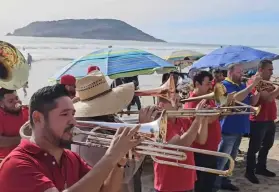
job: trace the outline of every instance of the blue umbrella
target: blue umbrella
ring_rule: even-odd
[[[243,64],[244,69],[254,69],[258,66],[259,61],[267,59],[268,60],[274,60],[279,59],[279,55],[260,50],[245,46],[227,46],[215,50],[198,60],[199,61],[194,62],[190,69],[190,70],[194,69],[213,68],[227,69],[229,65],[234,64]]]
[[[87,68],[90,66],[98,66],[103,74],[113,79],[121,77],[126,77],[140,75],[152,74],[156,71],[162,73],[171,71],[175,70],[175,66],[161,58],[156,56],[152,54],[141,50],[128,48],[113,48],[109,47],[109,48],[99,50],[91,53],[76,60],[64,67],[59,71],[52,77],[49,79],[52,81],[59,81],[61,77],[65,74],[69,74],[79,78],[86,76],[87,72]]]

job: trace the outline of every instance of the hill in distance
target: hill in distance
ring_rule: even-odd
[[[21,36],[44,37],[52,37],[69,38],[88,39],[111,40],[129,40],[136,41],[159,42],[166,42],[147,34],[140,30],[120,20],[110,19],[77,19],[79,20],[71,19],[65,19],[67,20],[49,21],[41,21],[33,22],[26,26],[22,28],[17,29],[12,33],[8,33],[7,36]]]

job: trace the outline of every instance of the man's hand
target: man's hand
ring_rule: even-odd
[[[120,162],[121,158],[122,158],[132,149],[139,144],[142,140],[141,138],[137,136],[137,133],[140,128],[140,125],[137,125],[137,126],[133,128],[127,127],[122,127],[118,129],[113,138],[111,142],[110,146],[107,150],[106,155],[111,155],[116,158],[116,162]]]
[[[148,106],[144,108],[141,108],[140,112],[139,113],[139,123],[148,123],[153,121],[160,117],[161,112],[159,108],[156,106]]]
[[[231,92],[233,93],[229,93],[227,96],[227,106],[230,106],[235,104],[235,101],[234,96],[236,92]]]
[[[254,86],[258,85],[258,83],[262,80],[263,80],[260,74],[255,75],[252,79],[253,79],[253,84]]]

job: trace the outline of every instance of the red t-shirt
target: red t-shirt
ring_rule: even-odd
[[[213,151],[217,151],[218,150],[218,146],[221,140],[221,128],[220,124],[219,119],[216,119],[216,120],[208,125],[208,137],[206,143],[203,145],[201,145],[195,142],[193,145],[193,147],[201,149],[209,150]],[[201,101],[191,101],[193,102],[188,102],[184,104],[184,109],[191,108],[195,108],[198,104]],[[209,105],[211,107],[216,107],[215,102],[212,100],[207,100],[207,105]],[[190,95],[190,97],[196,97],[197,95],[195,93],[191,92]]]
[[[275,99],[273,101],[269,102],[264,100],[260,98],[256,106],[261,106],[261,109],[258,115],[257,116],[253,115],[250,115],[250,120],[253,121],[274,121],[277,117],[277,108],[276,104]],[[252,84],[253,80],[251,78],[247,83],[248,85]],[[252,93],[255,93],[256,89],[255,87],[252,91]]]
[[[159,191],[167,192],[182,191],[186,191],[194,189],[194,184],[196,180],[196,171],[191,169],[187,169],[173,166],[164,165],[156,163],[154,163],[154,188]],[[191,120],[187,119],[177,118],[177,119],[175,124],[168,122],[167,129],[167,133],[166,140],[168,141],[176,135],[181,135],[187,131],[190,128],[191,124]],[[195,165],[193,152],[186,152],[187,158],[185,161],[181,162],[182,163],[191,165]]]
[[[63,191],[65,188],[69,188],[78,181],[86,174],[92,169],[78,156],[78,155],[71,151],[65,149],[62,155],[60,165],[58,165],[54,157],[45,151],[40,148],[35,144],[30,142],[29,140],[23,139],[17,148],[16,147],[0,165],[0,181],[1,191],[6,192],[42,192],[50,188],[56,187],[59,191]]]
[[[22,111],[19,115],[13,115],[4,111],[1,108],[0,111],[0,135],[2,136],[11,137],[20,136],[19,133],[19,131],[22,125],[28,121],[28,108],[24,107],[23,106]],[[4,158],[17,146],[12,146],[10,147],[0,148],[0,158]]]

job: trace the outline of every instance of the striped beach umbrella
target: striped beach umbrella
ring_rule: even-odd
[[[164,73],[169,72],[175,70],[175,68],[172,64],[157,56],[148,52],[141,50],[129,48],[114,48],[110,47],[108,48],[99,50],[88,54],[72,62],[64,67],[59,71],[55,75],[48,80],[53,81],[59,81],[62,75],[69,74],[75,76],[76,78],[80,78],[87,75],[87,68],[90,66],[98,66],[103,74],[107,76],[112,79],[123,77],[129,77],[139,75],[147,75],[152,74],[155,72],[160,73]]]

